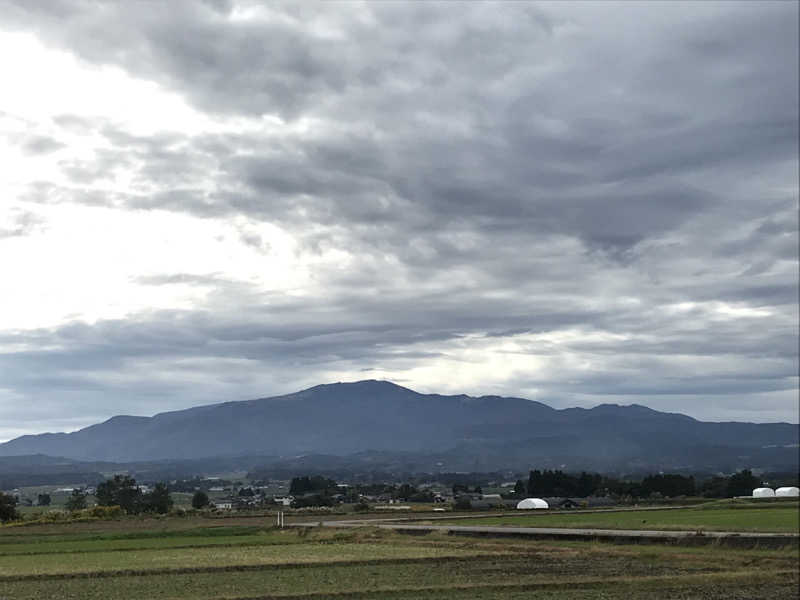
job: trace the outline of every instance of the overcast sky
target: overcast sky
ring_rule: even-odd
[[[0,2],[0,441],[26,433],[73,430],[119,414],[147,415],[198,404],[275,395],[334,380],[389,379],[422,392],[516,395],[559,407],[638,403],[707,420],[798,421],[798,2],[567,4],[298,3],[255,5],[225,1],[103,4],[64,0]]]

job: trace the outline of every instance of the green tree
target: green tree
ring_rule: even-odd
[[[728,481],[727,492],[727,497],[740,496],[747,496],[751,495],[753,489],[761,486],[761,480],[753,475],[750,470],[746,469],[731,476]]]
[[[309,493],[331,493],[337,489],[337,485],[336,481],[320,476],[305,476],[301,477],[294,477],[291,481],[289,494],[294,495],[301,495]]]
[[[518,498],[523,498],[526,494],[526,486],[524,482],[520,479],[518,479],[515,484],[514,491],[514,496]]]
[[[0,492],[0,522],[4,522],[19,519],[19,514],[16,509],[17,501],[14,496]]]
[[[396,494],[396,498],[403,500],[407,500],[412,497],[418,494],[418,492],[416,488],[410,484],[404,482],[399,488]]]
[[[704,497],[713,498],[722,498],[726,497],[728,488],[728,478],[723,476],[715,476],[703,483],[700,488],[700,492]]]
[[[470,498],[466,496],[461,496],[456,499],[453,506],[454,510],[470,510],[472,507]]]
[[[153,512],[163,514],[169,512],[173,505],[173,501],[169,493],[168,487],[163,483],[157,483],[151,491],[143,495],[141,501],[142,510],[146,512]]]
[[[43,494],[38,494],[37,500],[37,504],[40,506],[49,506],[51,503],[51,498],[49,494],[45,493]]]
[[[87,508],[86,494],[82,491],[74,488],[70,496],[66,501],[65,508],[70,511],[75,511],[82,510]]]
[[[112,506],[117,505],[130,514],[135,514],[141,511],[141,506],[142,494],[136,484],[136,480],[126,475],[115,475],[114,477],[98,485],[97,490],[95,495],[99,506]]]
[[[209,497],[204,491],[200,490],[195,492],[192,499],[191,503],[193,508],[197,509],[201,509],[209,505]]]

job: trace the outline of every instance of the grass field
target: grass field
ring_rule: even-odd
[[[385,530],[316,528],[277,530],[248,520],[209,523],[209,519],[173,519],[169,518],[10,527],[0,527],[0,597],[4,600],[52,599],[113,600],[147,598],[156,600],[270,598],[456,599],[589,598],[749,598],[766,594],[772,599],[795,598],[799,580],[797,548],[744,550],[719,546],[695,547],[632,545],[450,537],[441,533],[408,537]]]
[[[683,509],[581,513],[540,513],[503,516],[491,516],[466,520],[455,519],[435,522],[439,524],[447,524],[485,526],[552,527],[604,529],[736,531],[748,532],[752,531],[797,533],[800,526],[798,506],[789,507],[747,508],[712,507],[695,507]]]

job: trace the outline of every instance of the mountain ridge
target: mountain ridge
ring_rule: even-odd
[[[761,424],[704,422],[679,413],[665,413],[640,405],[603,404],[589,409],[579,408],[556,409],[540,402],[515,397],[423,394],[387,381],[365,380],[356,382],[321,384],[291,394],[240,401],[222,402],[148,416],[118,415],[71,433],[50,433],[22,436],[0,445],[0,456],[40,454],[92,461],[182,460],[243,455],[295,456],[307,454],[353,455],[365,451],[401,452],[431,457],[435,453],[497,464],[507,455],[511,462],[568,460],[572,464],[603,466],[617,463],[682,464],[689,460],[703,460],[703,454],[716,457],[704,466],[714,467],[740,460],[742,456],[763,456],[757,460],[783,465],[798,462],[781,449],[798,441],[798,426],[786,423]],[[765,451],[767,446],[780,450]]]

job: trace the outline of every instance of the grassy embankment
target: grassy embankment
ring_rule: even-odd
[[[455,538],[440,534],[404,536],[383,530],[363,529],[346,531],[323,528],[283,531],[231,519],[211,527],[208,519],[125,519],[113,521],[0,528],[0,597],[23,600],[43,597],[120,600],[136,596],[162,600],[275,597],[393,599],[508,599],[536,597],[559,599],[586,598],[745,598],[766,594],[773,598],[795,598],[799,580],[797,547],[780,550],[743,550],[724,547],[622,546],[582,542],[556,542]]]
[[[436,524],[488,526],[543,527],[606,529],[721,531],[797,533],[800,526],[798,506],[781,504],[767,507],[742,506],[738,507],[713,505],[679,509],[639,511],[615,511],[587,513],[558,513],[536,512],[462,520],[437,521]]]

